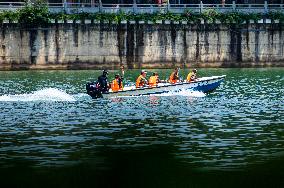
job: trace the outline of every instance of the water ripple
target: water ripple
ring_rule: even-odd
[[[187,163],[192,164],[200,168],[219,169],[240,169],[247,165],[262,162],[283,154],[284,142],[284,78],[284,69],[241,69],[206,69],[199,71],[202,76],[228,74],[225,82],[214,92],[205,96],[199,93],[185,93],[140,97],[91,100],[84,92],[84,84],[98,72],[89,71],[63,72],[59,71],[43,72],[4,72],[0,77],[0,102],[1,110],[0,117],[1,121],[0,132],[0,160],[2,164],[10,164],[12,160],[25,159],[34,161],[36,166],[60,165],[73,164],[91,158],[100,160],[95,152],[97,148],[106,146],[114,148],[133,148],[138,149],[144,146],[160,144],[170,144],[176,147],[175,156]],[[126,79],[132,80],[133,78],[126,75]]]

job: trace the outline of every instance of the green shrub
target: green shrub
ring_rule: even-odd
[[[19,23],[26,27],[32,27],[45,26],[49,21],[49,12],[46,3],[41,0],[37,0],[33,3],[26,3],[24,7],[24,8],[18,10],[18,17]]]
[[[182,19],[182,20],[187,21],[196,21],[200,18],[199,17],[200,14],[193,13],[192,11],[188,10],[186,10],[184,14],[181,15]]]
[[[267,14],[267,18],[271,19],[272,20],[279,20],[283,21],[284,19],[284,14],[282,12],[276,11],[272,11]]]
[[[63,12],[59,13],[57,13],[51,14],[49,15],[50,19],[61,20],[62,21],[70,19],[71,16]]]
[[[236,23],[240,24],[244,22],[245,21],[246,21],[244,14],[237,12],[231,12],[229,13],[223,14],[219,14],[217,19],[218,19],[223,23]]]
[[[250,13],[246,14],[243,14],[244,18],[244,20],[249,21],[247,20],[252,20],[256,21],[261,19],[262,18],[262,14],[260,13]]]
[[[205,11],[200,15],[201,17],[202,18],[209,23],[213,23],[215,19],[219,17],[219,14],[216,10],[210,9]]]
[[[130,20],[141,21],[151,21],[155,22],[158,20],[183,21],[196,21],[202,19],[209,23],[213,23],[215,20],[219,20],[224,23],[235,23],[240,24],[246,21],[253,20],[257,21],[263,18],[268,18],[274,20],[279,20],[284,21],[284,13],[280,12],[269,12],[268,14],[252,13],[242,13],[236,12],[220,13],[213,9],[206,10],[202,13],[195,13],[188,10],[181,14],[178,14],[170,12],[165,13],[161,12],[151,13],[153,14],[147,13],[139,14],[127,13],[120,11],[117,13],[91,13],[81,12],[77,10],[73,14],[68,14],[64,12],[56,13],[49,13],[47,4],[42,0],[37,0],[33,3],[26,3],[24,8],[20,9],[17,11],[4,11],[0,12],[0,23],[5,19],[11,21],[9,22],[18,21],[21,26],[28,27],[37,27],[44,26],[49,23],[51,19],[62,20],[80,20],[89,19],[110,22],[114,22],[118,23],[123,20],[130,21]]]
[[[16,12],[3,10],[5,11],[1,12],[1,21],[5,20],[5,19],[10,21],[11,22],[20,20],[19,19],[19,14]]]

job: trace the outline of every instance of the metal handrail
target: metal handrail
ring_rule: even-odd
[[[202,1],[198,4],[103,4],[95,3],[91,2],[79,3],[64,2],[60,3],[47,3],[50,11],[53,12],[65,10],[66,12],[71,11],[75,9],[80,9],[80,11],[95,12],[110,12],[114,13],[120,11],[136,13],[151,13],[159,11],[179,13],[186,11],[184,10],[189,10],[197,12],[202,12],[209,9],[211,10],[215,10],[220,12],[225,11],[232,11],[245,12],[253,10],[257,12],[278,11],[284,11],[284,4],[268,4],[265,0],[265,4],[236,4],[233,0],[233,3],[229,4],[203,4]],[[24,7],[25,3],[23,2],[0,2],[0,10],[12,10]]]

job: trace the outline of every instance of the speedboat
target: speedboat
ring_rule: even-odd
[[[114,92],[110,90],[109,92],[101,92],[98,88],[97,83],[88,83],[86,87],[87,91],[87,94],[91,96],[93,99],[100,98],[109,98],[127,96],[135,96],[152,95],[170,92],[175,92],[183,90],[190,90],[199,91],[205,93],[211,92],[215,90],[222,82],[226,76],[227,75],[221,75],[223,76],[219,76],[203,77],[199,78],[194,81],[188,82],[179,82],[175,84],[167,83],[160,83],[155,87],[147,87],[137,88],[134,86],[125,86],[122,91],[118,91]]]

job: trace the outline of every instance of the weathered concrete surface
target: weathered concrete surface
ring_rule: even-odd
[[[98,69],[106,68],[113,69],[118,68],[121,64],[129,68],[171,68],[175,66],[188,67],[234,67],[269,66],[284,66],[284,34],[282,24],[270,24],[228,25],[213,24],[197,25],[141,25],[137,24],[133,25],[95,24],[82,25],[76,24],[63,24],[51,25],[47,28],[35,29],[21,29],[19,26],[11,24],[4,24],[1,26],[0,45],[0,70],[25,69],[87,69],[91,68]]]

